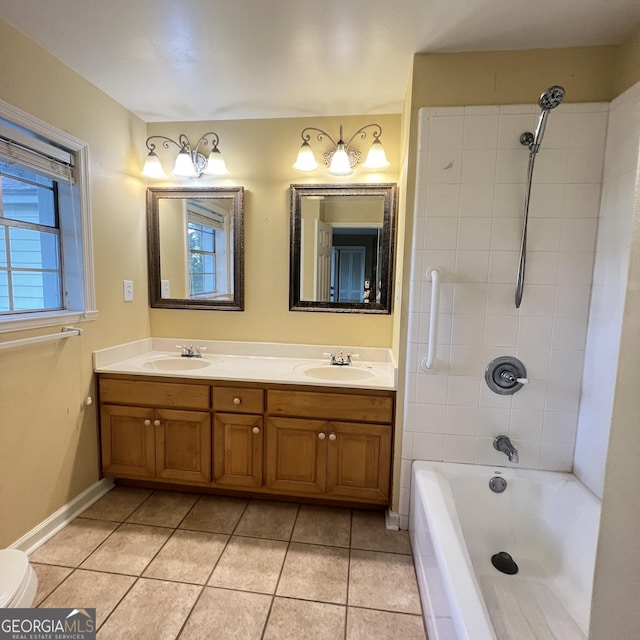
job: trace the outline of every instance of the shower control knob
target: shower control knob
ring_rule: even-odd
[[[523,363],[515,357],[507,356],[497,358],[490,362],[485,371],[485,380],[490,389],[496,393],[502,395],[507,395],[512,394],[521,389],[523,385],[528,383],[527,372]]]

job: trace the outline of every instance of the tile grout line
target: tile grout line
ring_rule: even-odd
[[[298,502],[297,506],[296,513],[287,542],[287,547],[280,569],[274,590],[271,598],[271,602],[269,607],[260,638],[264,640],[264,636],[266,632],[273,608],[277,592],[284,568],[291,544],[291,539],[292,539],[296,524],[300,514],[301,506]]]
[[[347,578],[347,590],[345,604],[344,640],[347,640],[349,611],[349,595],[350,591],[351,569],[351,556],[352,552],[353,530],[354,511],[352,508],[350,516],[349,547]]]

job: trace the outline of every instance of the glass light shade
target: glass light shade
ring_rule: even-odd
[[[179,177],[193,178],[198,177],[198,174],[194,167],[193,161],[189,152],[184,150],[181,150],[176,159],[175,165],[172,174]]]
[[[389,167],[390,163],[387,159],[383,146],[380,140],[375,140],[372,144],[367,156],[366,160],[363,164],[363,167],[370,169],[380,169]]]
[[[309,143],[305,141],[301,146],[296,161],[293,165],[293,168],[300,171],[313,171],[319,167]]]
[[[345,149],[345,146],[343,142],[339,142],[333,155],[331,161],[328,171],[331,175],[342,176],[351,175],[353,171],[351,167],[349,157]]]
[[[157,155],[153,150],[147,156],[144,167],[141,174],[152,179],[161,179],[166,177],[161,163]]]
[[[224,159],[218,148],[216,147],[211,152],[208,158],[206,166],[202,172],[204,174],[217,176],[226,175],[229,173]]]

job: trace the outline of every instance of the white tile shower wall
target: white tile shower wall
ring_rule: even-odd
[[[522,132],[535,130],[540,109],[534,105],[421,109],[420,114],[410,296],[407,370],[400,514],[407,517],[409,467],[414,458],[505,466],[506,457],[491,447],[494,436],[508,433],[520,451],[520,467],[570,471],[573,461],[597,225],[608,110],[608,103],[562,104],[550,114],[543,143],[536,160],[531,197],[526,276],[523,300],[519,311],[514,307],[515,285],[521,237],[528,150],[518,142]],[[516,355],[526,366],[530,383],[513,396],[500,396],[487,389],[483,371],[493,358],[506,355]],[[427,351],[431,286],[424,273],[431,265],[441,268],[442,278],[436,365],[429,371],[419,365]]]
[[[628,277],[630,243],[639,168],[640,126],[640,82],[614,100],[610,106],[604,172],[588,330],[574,464],[574,472],[597,496],[602,496],[604,476],[618,362],[620,335]],[[582,135],[589,136],[589,130],[584,130]]]

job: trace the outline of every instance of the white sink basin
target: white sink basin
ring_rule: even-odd
[[[143,366],[146,369],[160,371],[185,371],[205,368],[209,366],[212,362],[210,358],[190,358],[178,356],[170,356],[152,359],[144,363]]]
[[[324,380],[334,380],[338,381],[355,380],[364,380],[373,377],[374,374],[370,371],[362,368],[350,366],[318,365],[303,369],[302,373],[309,377]]]

